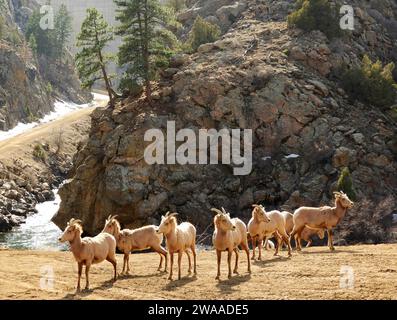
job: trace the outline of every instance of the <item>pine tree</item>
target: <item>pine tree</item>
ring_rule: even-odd
[[[349,169],[346,166],[341,172],[337,182],[337,188],[338,191],[342,191],[347,194],[350,199],[354,201],[356,200],[356,193],[355,193],[351,176]]]
[[[114,107],[114,100],[117,96],[117,95],[112,88],[111,80],[106,70],[106,65],[112,60],[111,56],[104,54],[103,50],[109,42],[113,40],[113,34],[111,29],[101,13],[96,8],[88,8],[86,17],[82,24],[81,31],[78,37],[77,46],[82,48],[76,55],[76,65],[84,88],[91,88],[96,81],[101,80],[105,82],[106,89],[108,93],[111,107]]]
[[[120,66],[126,69],[120,84],[121,89],[125,91],[132,92],[138,87],[144,86],[147,100],[151,102],[151,80],[155,79],[158,74],[159,69],[163,68],[167,65],[169,58],[173,53],[178,44],[176,37],[167,27],[175,22],[172,10],[168,7],[161,5],[158,0],[114,0],[118,8],[118,14],[116,18],[120,23],[116,33],[121,36],[123,42],[119,49],[118,57]]]
[[[65,5],[63,3],[59,9],[55,17],[55,21],[54,22],[56,39],[57,53],[58,58],[62,58],[64,54],[65,48],[70,37],[72,32],[72,18],[69,13]]]
[[[55,43],[56,45],[56,35],[54,30],[50,29],[43,30],[40,26],[41,15],[39,9],[34,10],[28,21],[25,34],[27,40],[28,42],[32,35],[35,38],[37,46],[37,53],[41,55],[45,55],[47,57],[52,59],[57,57],[56,48]]]

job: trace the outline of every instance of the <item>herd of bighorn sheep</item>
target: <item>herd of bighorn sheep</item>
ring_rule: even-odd
[[[262,260],[262,247],[269,248],[269,242],[275,250],[274,256],[278,254],[279,248],[286,244],[288,251],[288,255],[291,256],[291,248],[290,239],[294,239],[297,251],[301,251],[301,239],[306,240],[307,246],[311,245],[313,234],[323,240],[325,229],[328,234],[328,246],[330,250],[334,250],[332,229],[339,223],[349,209],[353,207],[353,203],[344,192],[334,192],[335,200],[335,207],[324,206],[319,208],[309,207],[301,207],[292,214],[285,211],[281,212],[276,210],[266,212],[265,208],[261,205],[254,204],[251,218],[247,225],[238,218],[231,218],[230,213],[223,208],[219,209],[214,208],[210,209],[215,213],[214,222],[215,229],[212,240],[217,256],[217,272],[216,279],[220,279],[221,252],[228,251],[228,279],[232,276],[231,260],[234,251],[236,258],[233,273],[238,274],[239,247],[246,251],[248,271],[251,272],[251,267],[248,241],[251,240],[252,246],[252,259],[255,260],[255,250],[257,246],[259,250],[258,260]],[[192,264],[190,252],[193,256],[193,274],[197,274],[196,261],[196,228],[189,222],[178,223],[176,217],[177,213],[168,213],[161,218],[161,222],[158,227],[153,225],[132,230],[128,229],[121,230],[120,224],[115,216],[109,216],[101,233],[94,237],[80,238],[83,230],[81,220],[71,219],[59,241],[70,243],[71,250],[78,265],[78,277],[77,290],[80,291],[80,281],[83,267],[85,264],[86,282],[86,289],[89,289],[89,272],[91,265],[107,260],[113,265],[114,272],[113,279],[116,280],[117,274],[116,247],[124,254],[124,261],[122,273],[128,274],[130,270],[129,259],[131,251],[151,248],[160,255],[160,263],[158,268],[160,272],[165,259],[165,272],[169,272],[167,267],[168,255],[170,255],[170,270],[168,279],[172,281],[173,275],[174,254],[178,253],[178,279],[181,279],[181,263],[183,252],[187,255],[189,264],[188,273],[192,273]],[[272,236],[276,239],[276,246],[269,240]],[[166,248],[161,245],[165,236]]]

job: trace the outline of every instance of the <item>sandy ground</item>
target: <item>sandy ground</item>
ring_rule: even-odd
[[[77,271],[71,252],[0,251],[0,299],[7,299],[397,299],[397,243],[387,245],[370,245],[338,247],[334,253],[323,247],[304,249],[304,253],[296,253],[289,259],[284,251],[277,257],[273,257],[271,252],[265,252],[264,261],[254,261],[251,276],[246,271],[246,259],[242,256],[239,275],[227,280],[226,254],[222,261],[222,274],[220,282],[215,280],[216,270],[216,257],[214,251],[200,251],[198,255],[198,273],[197,277],[187,275],[187,259],[185,255],[182,262],[183,271],[181,280],[171,282],[167,280],[167,274],[156,271],[159,260],[157,253],[134,254],[131,258],[132,272],[131,276],[120,276],[114,284],[111,280],[112,272],[111,264],[106,261],[91,268],[91,291],[75,294]],[[348,283],[342,270],[346,270],[346,265],[354,274],[352,288],[340,288],[340,283]],[[122,265],[122,255],[118,255],[119,271]]]

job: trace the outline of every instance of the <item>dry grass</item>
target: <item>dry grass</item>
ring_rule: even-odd
[[[215,281],[216,269],[215,251],[200,251],[198,255],[198,277],[187,276],[187,258],[183,259],[183,277],[181,281],[168,282],[166,274],[157,272],[158,255],[154,253],[136,254],[131,257],[132,269],[132,276],[121,276],[115,283],[111,283],[112,268],[110,263],[105,262],[91,267],[91,291],[75,295],[75,288],[77,276],[75,264],[71,252],[45,252],[0,250],[0,299],[7,299],[397,299],[396,283],[397,279],[397,245],[370,245],[338,247],[335,252],[329,252],[325,246],[306,249],[300,254],[294,252],[293,257],[288,259],[284,250],[279,257],[273,257],[271,252],[265,252],[263,262],[253,262],[252,275],[246,274],[246,259],[242,257],[240,268],[240,275],[227,280],[226,255],[222,261],[222,270],[221,281]],[[343,265],[351,266],[355,274],[354,289],[339,289],[340,269]],[[54,272],[54,289],[50,291],[40,289],[41,268],[52,267]],[[122,256],[118,254],[119,270],[121,270]]]

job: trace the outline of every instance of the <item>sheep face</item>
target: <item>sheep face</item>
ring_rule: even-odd
[[[218,229],[224,231],[231,231],[236,230],[236,226],[232,223],[230,216],[227,212],[227,214],[223,213],[220,213],[216,215],[214,219],[214,223],[217,228]]]
[[[346,194],[341,191],[342,192],[334,192],[335,198],[335,199],[339,200],[341,205],[345,208],[350,209],[354,206],[354,202],[351,201]]]
[[[252,215],[257,221],[262,222],[270,222],[270,220],[266,214],[265,208],[261,205],[253,205],[254,208],[252,212]]]
[[[77,234],[77,232],[82,232],[82,228],[80,224],[72,221],[71,219],[71,222],[69,222],[67,227],[62,235],[59,239],[60,242],[68,242],[66,241],[72,242],[75,238]]]
[[[175,214],[168,215],[168,212],[167,215],[161,217],[161,222],[159,226],[156,231],[159,234],[165,234],[165,235],[171,232],[175,227],[177,223],[176,221]]]

